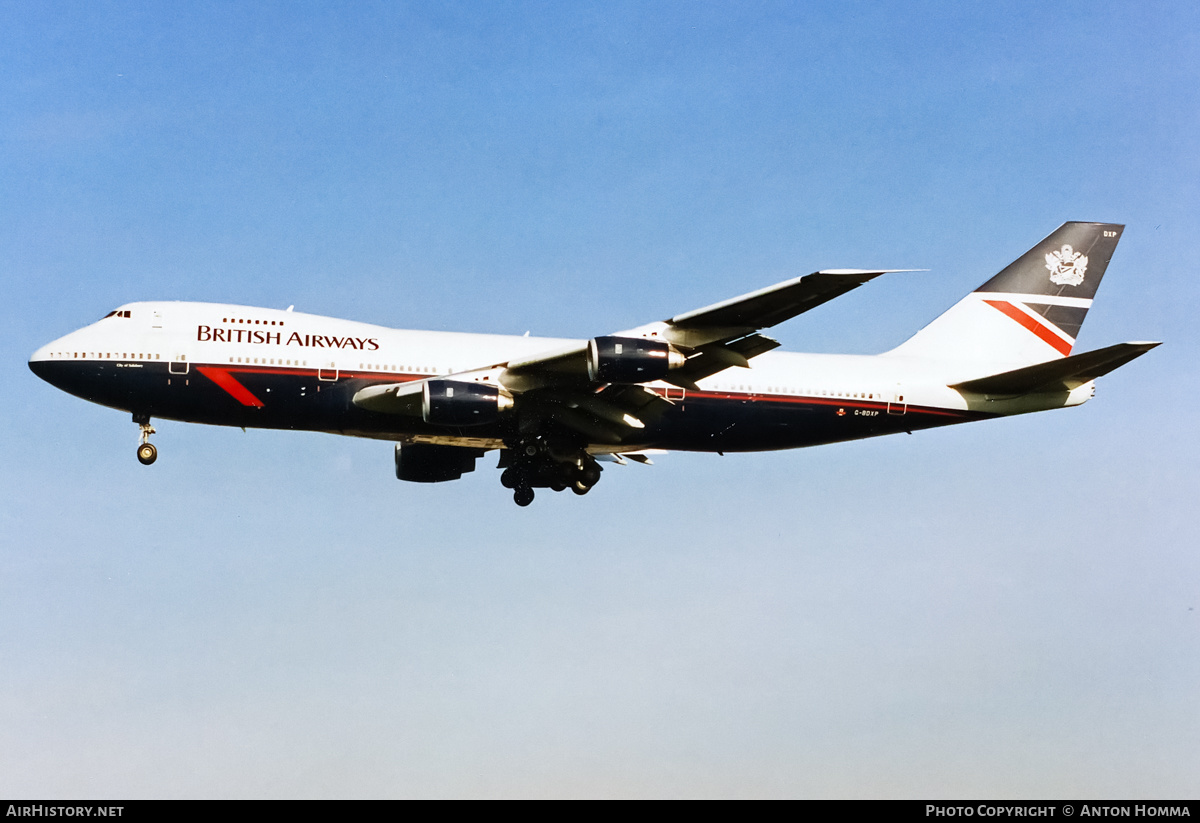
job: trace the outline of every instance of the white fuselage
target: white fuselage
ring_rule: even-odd
[[[298,312],[220,304],[177,302],[128,303],[108,317],[40,348],[30,362],[111,364],[120,370],[165,366],[165,374],[195,377],[195,369],[210,375],[217,371],[237,373],[311,375],[313,387],[352,379],[378,381],[422,379],[429,376],[485,372],[512,361],[580,343],[574,340],[536,337],[402,330]],[[949,385],[1000,370],[1003,365],[905,356],[902,350],[875,356],[768,352],[754,359],[751,368],[730,368],[702,380],[690,392],[659,382],[649,385],[672,399],[703,398],[745,404],[761,400],[794,400],[850,408],[855,415],[930,413],[947,412],[955,416],[938,423],[961,422],[957,414],[980,410]],[[1067,396],[1020,398],[988,402],[986,417],[1078,404],[1091,395],[1090,385]],[[362,433],[355,426],[341,427],[332,421],[317,428]],[[188,418],[173,407],[165,416]],[[785,448],[797,445],[791,437],[777,447]],[[243,425],[238,416],[230,422]]]

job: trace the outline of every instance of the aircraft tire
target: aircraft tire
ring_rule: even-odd
[[[511,467],[505,469],[502,473],[500,478],[502,486],[508,489],[515,489],[518,484],[518,475],[517,470]]]
[[[139,446],[137,450],[137,458],[140,463],[144,465],[150,465],[154,463],[157,457],[157,449],[152,443],[144,443]]]
[[[527,486],[521,486],[516,489],[514,493],[514,501],[518,506],[525,507],[531,504],[535,496],[533,489]]]
[[[571,486],[572,491],[577,495],[585,495],[591,490],[591,486],[586,484],[581,481],[576,481]]]
[[[580,475],[579,481],[585,484],[590,488],[598,483],[601,475],[601,470],[599,466],[592,462],[582,468]]]

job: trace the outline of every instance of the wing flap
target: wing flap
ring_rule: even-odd
[[[750,368],[750,359],[778,347],[780,342],[760,334],[752,334],[723,344],[716,343],[701,347],[691,356],[683,367],[669,373],[664,379],[672,384],[695,390],[698,381],[731,367]]]
[[[572,389],[555,388],[530,392],[521,397],[527,407],[539,407],[544,415],[553,419],[561,425],[585,435],[594,442],[617,445],[623,442],[656,420],[667,409],[671,407],[671,402],[639,385],[613,385],[598,393],[584,388]]]

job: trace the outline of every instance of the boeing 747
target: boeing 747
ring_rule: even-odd
[[[152,418],[230,426],[317,431],[394,441],[396,476],[410,482],[458,480],[488,451],[498,450],[501,481],[521,507],[533,501],[535,487],[586,494],[601,478],[601,463],[649,462],[649,454],[664,450],[727,452],[790,449],[1078,405],[1092,397],[1095,380],[1159,344],[1131,341],[1075,354],[1075,340],[1122,233],[1119,224],[1067,222],[897,348],[875,356],[786,353],[764,331],[894,270],[823,270],[644,326],[584,340],[400,330],[286,310],[191,302],[139,302],[122,305],[97,322],[40,347],[28,363],[35,374],[67,393],[130,413],[141,434],[136,457],[145,465],[155,462]]]

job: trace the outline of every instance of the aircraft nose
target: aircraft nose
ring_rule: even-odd
[[[39,348],[30,356],[28,364],[30,368],[37,376],[44,378],[46,362],[50,359],[51,343]]]
[[[62,350],[61,339],[45,345],[36,350],[30,357],[28,364],[31,371],[40,378],[58,387],[61,380],[55,378],[61,370],[56,368],[57,364],[52,353]]]

